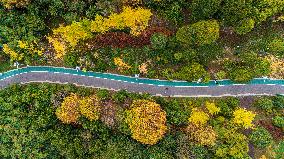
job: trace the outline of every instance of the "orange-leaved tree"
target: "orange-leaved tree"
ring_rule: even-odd
[[[167,129],[166,124],[166,112],[162,110],[159,104],[158,104],[153,101],[147,100],[137,100],[132,103],[131,107],[132,108],[125,113],[127,113],[126,122],[128,124],[132,134],[132,137],[138,141],[144,144],[154,145],[155,144],[163,137],[166,132]]]

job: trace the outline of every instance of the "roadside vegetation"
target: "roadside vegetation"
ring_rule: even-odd
[[[42,65],[72,67],[78,66],[83,70],[131,75],[138,74],[142,77],[172,80],[200,81],[205,83],[212,79],[231,79],[236,82],[245,83],[253,78],[267,76],[273,78],[284,79],[284,41],[283,36],[284,0],[137,0],[0,0],[0,72],[12,69],[15,62],[25,65]],[[13,85],[0,91],[0,159],[17,158],[21,159],[40,158],[50,158],[87,159],[91,158],[112,159],[136,158],[147,159],[169,159],[173,158],[186,159],[284,159],[284,97],[279,95],[269,97],[211,98],[170,98],[154,97],[147,94],[135,94],[124,91],[115,92],[111,91],[78,87],[71,85],[39,84],[29,84],[27,85]]]
[[[71,85],[37,84],[29,84],[27,85],[13,85],[0,91],[0,110],[1,158],[105,158],[203,158],[237,158],[241,159],[248,158],[274,158],[279,159],[283,158],[284,97],[280,96],[271,97],[215,98],[169,98],[155,97],[145,94],[132,94],[125,91],[113,92],[105,90],[88,89]]]

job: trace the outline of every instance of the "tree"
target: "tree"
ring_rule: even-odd
[[[270,72],[270,62],[266,59],[258,56],[256,53],[252,52],[245,52],[238,54],[237,59],[233,60],[229,60],[225,61],[224,65],[226,70],[228,71],[229,78],[237,82],[247,82],[253,78],[255,77],[259,77],[268,75]]]
[[[245,19],[239,22],[239,24],[234,28],[236,33],[240,35],[243,35],[249,32],[253,29],[255,25],[255,21],[254,20],[250,18],[251,19]]]
[[[209,119],[209,115],[202,111],[203,110],[199,110],[195,108],[192,111],[191,116],[190,114],[189,122],[195,125],[205,125]]]
[[[178,29],[176,36],[177,40],[187,45],[191,45],[200,46],[207,44],[209,44],[215,41],[219,38],[219,25],[217,21],[215,20],[210,20],[206,21],[200,21],[193,24],[192,25],[184,26]]]
[[[281,39],[275,39],[273,40],[269,43],[268,48],[269,52],[273,53],[274,54],[282,57],[284,54],[284,41]]]
[[[243,126],[245,128],[249,128],[253,127],[252,121],[253,121],[255,116],[257,115],[250,111],[249,111],[244,108],[240,108],[236,109],[233,113],[234,118],[233,119],[233,123],[237,125],[238,126]]]
[[[199,144],[207,146],[214,146],[217,138],[217,135],[214,130],[211,126],[200,126],[192,124],[190,124],[186,129],[187,134],[189,135],[189,139],[190,139],[198,143]]]
[[[214,102],[210,102],[206,101],[205,105],[207,109],[211,115],[214,115],[219,113],[221,109],[220,108],[216,106]]]
[[[79,102],[79,96],[78,96],[74,93],[67,97],[66,97],[59,108],[57,108],[56,113],[55,113],[59,120],[60,120],[64,123],[68,124],[72,123],[76,123],[78,119],[81,115],[80,114],[79,105],[78,100]]]
[[[174,77],[176,77],[178,79],[189,81],[196,81],[200,79],[202,79],[202,82],[208,82],[210,78],[208,73],[203,67],[203,66],[198,63],[193,62],[190,66],[185,66],[181,68],[178,72],[174,73]]]
[[[233,158],[236,159],[242,159],[249,158],[248,153],[249,149],[248,144],[248,140],[246,136],[238,132],[237,129],[227,128],[220,128],[218,131],[218,139],[219,143],[215,145],[214,149],[215,151],[216,156],[220,158],[229,159]]]
[[[155,144],[163,137],[167,129],[166,122],[166,113],[161,109],[160,105],[152,101],[146,100],[134,100],[132,104],[130,110],[127,111],[127,115],[126,120],[127,124],[128,124],[132,134],[132,137],[138,141],[144,144],[154,145]]]
[[[220,9],[220,5],[222,1],[223,0],[192,0],[191,5],[190,3],[191,15],[192,19],[194,19],[196,21],[200,20],[204,20],[210,18]]]
[[[265,148],[269,146],[272,142],[273,139],[271,135],[265,128],[259,127],[251,133],[249,139],[250,137],[250,139],[255,146],[259,148]]]
[[[258,108],[265,110],[269,112],[271,112],[273,107],[274,107],[273,102],[272,100],[266,97],[263,97],[259,99],[255,102],[254,106],[255,105],[256,107],[260,107]]]
[[[88,119],[92,121],[100,119],[99,118],[101,106],[101,102],[97,96],[94,95],[89,97],[84,97],[83,99],[79,100],[79,105],[80,113],[84,116],[88,118]]]
[[[165,48],[168,40],[166,36],[164,34],[158,33],[154,33],[151,37],[151,44],[154,49],[159,49],[161,50]]]

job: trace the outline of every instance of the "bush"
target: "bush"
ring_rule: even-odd
[[[262,97],[264,98],[259,98],[255,103],[254,105],[257,107],[258,107],[269,112],[271,112],[273,107],[274,107],[273,102],[272,100],[266,97]]]
[[[207,21],[201,21],[188,26],[184,26],[178,29],[176,36],[177,40],[185,44],[190,45],[194,45],[201,46],[207,44],[213,43],[215,41],[219,38],[219,25],[217,21],[215,20],[211,20]]]
[[[265,148],[269,146],[272,142],[273,139],[271,135],[265,128],[259,127],[257,129],[253,131],[249,137],[252,142],[256,147],[261,148]]]
[[[138,141],[144,144],[154,145],[155,144],[163,137],[167,129],[166,122],[166,114],[160,107],[160,105],[152,101],[146,100],[137,100],[132,103],[131,108],[130,110],[126,111],[127,115],[126,120],[127,124],[128,124],[132,134],[132,137]]]
[[[165,35],[158,33],[156,33],[152,35],[150,41],[151,39],[151,44],[154,49],[159,49],[161,50],[165,48],[167,43],[167,37]]]
[[[284,117],[280,116],[276,116],[272,118],[273,124],[278,127],[283,128],[284,128]]]
[[[249,32],[254,28],[255,22],[253,19],[244,19],[246,20],[242,20],[235,28],[236,33],[240,35],[243,35]]]

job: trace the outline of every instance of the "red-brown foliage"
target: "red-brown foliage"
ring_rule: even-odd
[[[265,128],[271,133],[274,138],[279,140],[280,139],[284,136],[284,134],[281,129],[282,128],[279,128],[275,126],[273,126],[271,122],[263,120],[259,120],[257,125],[263,126]]]
[[[159,27],[151,27],[153,28],[148,28],[142,32],[139,36],[135,36],[122,32],[109,32],[104,34],[100,34],[98,35],[94,38],[87,41],[88,45],[92,48],[107,47],[119,48],[130,47],[141,47],[145,45],[149,45],[151,36],[155,33],[161,33],[167,36],[169,36],[173,34],[173,32],[165,28]]]

